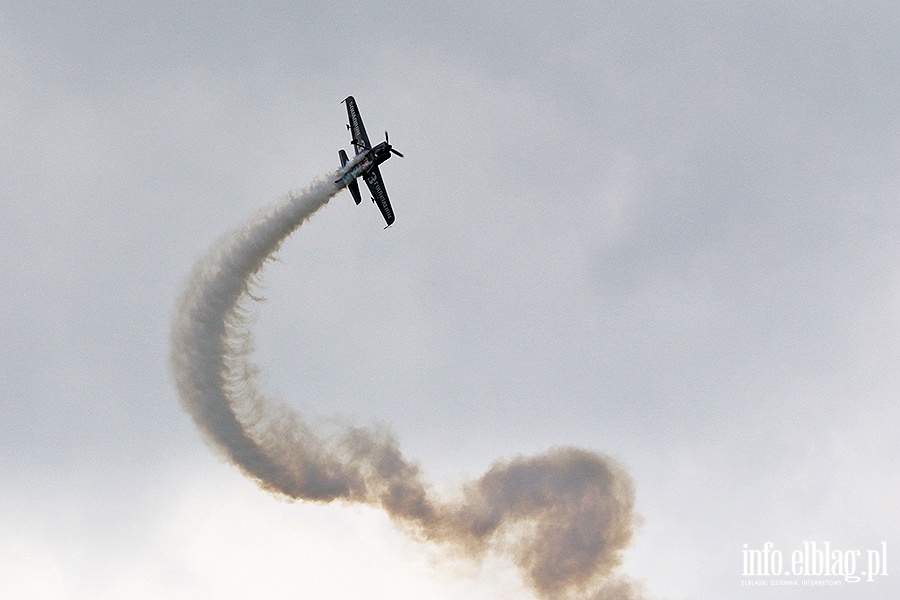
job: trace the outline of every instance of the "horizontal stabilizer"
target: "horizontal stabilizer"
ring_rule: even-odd
[[[342,148],[340,151],[339,149],[339,155],[341,163],[341,167],[343,168],[349,161],[348,157],[346,153]]]
[[[358,183],[355,179],[350,182],[347,186],[353,197],[358,206],[361,202],[361,197]]]

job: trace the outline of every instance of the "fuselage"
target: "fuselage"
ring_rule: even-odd
[[[375,166],[379,165],[391,157],[391,146],[386,142],[382,142],[373,148],[364,150],[358,154],[343,167],[338,172],[338,178],[335,182],[342,185],[346,185],[359,177],[363,176]]]

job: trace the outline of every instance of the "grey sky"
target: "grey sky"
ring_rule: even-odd
[[[790,551],[809,539],[851,548],[898,547],[898,296],[900,11],[893,2],[621,5],[523,3],[427,8],[419,3],[253,3],[4,3],[0,4],[0,182],[5,361],[0,371],[0,587],[19,597],[241,597],[263,585],[267,597],[527,597],[501,563],[478,569],[428,560],[378,515],[354,508],[287,505],[259,491],[210,453],[177,402],[166,362],[172,305],[193,262],[218,235],[261,206],[338,166],[337,149],[349,145],[341,99],[355,94],[373,140],[386,130],[405,157],[382,168],[398,222],[382,233],[376,208],[342,194],[293,237],[266,272],[255,332],[269,390],[315,418],[387,423],[436,484],[449,490],[499,459],[573,443],[618,457],[633,475],[644,526],[626,556],[626,571],[659,598],[782,598],[791,593],[740,587],[740,550],[769,540]],[[825,591],[831,597],[886,597],[900,590],[894,577]]]

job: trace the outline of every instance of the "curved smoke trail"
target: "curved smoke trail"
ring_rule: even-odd
[[[337,499],[380,506],[395,520],[428,540],[448,543],[476,558],[491,549],[509,554],[519,567],[526,582],[543,598],[637,598],[641,595],[630,581],[613,575],[632,536],[634,523],[632,482],[623,469],[607,457],[578,448],[557,448],[540,455],[495,463],[481,478],[465,485],[459,500],[441,503],[422,479],[419,467],[402,456],[396,438],[386,430],[352,427],[327,442],[309,427],[297,413],[265,398],[254,381],[257,369],[250,360],[249,311],[245,305],[258,272],[286,238],[341,189],[329,177],[257,214],[241,227],[223,236],[196,264],[176,308],[171,337],[171,362],[182,403],[210,444],[265,489],[291,498],[325,502]]]

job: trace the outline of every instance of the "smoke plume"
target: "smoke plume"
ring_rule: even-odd
[[[265,397],[256,383],[257,367],[250,361],[251,339],[248,321],[252,287],[262,267],[286,238],[340,190],[330,177],[268,208],[217,241],[196,264],[176,308],[171,337],[171,361],[181,402],[211,446],[266,490],[294,499],[322,502],[341,500],[380,507],[406,530],[423,539],[444,544],[475,558],[489,551],[505,553],[516,563],[526,582],[540,598],[638,599],[642,595],[630,581],[614,574],[634,529],[633,488],[627,473],[612,459],[580,448],[560,447],[539,455],[497,462],[480,478],[465,485],[456,500],[441,501],[423,479],[419,466],[403,457],[395,436],[385,429],[354,427],[327,438],[315,432],[296,412]]]

